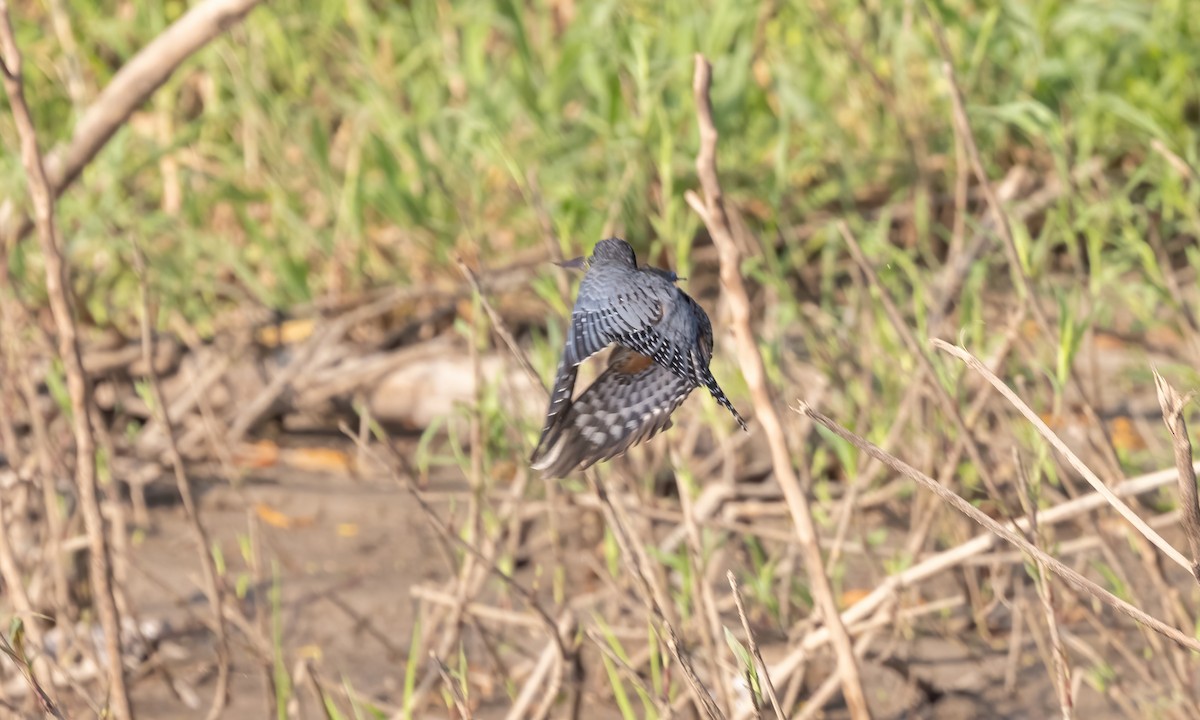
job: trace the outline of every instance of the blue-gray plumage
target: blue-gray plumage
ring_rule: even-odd
[[[673,271],[637,266],[633,250],[623,239],[611,238],[598,242],[590,258],[573,260],[562,265],[586,270],[573,311],[542,434],[532,458],[534,468],[558,477],[621,453],[670,426],[669,416],[695,387],[704,386],[720,404],[728,409],[744,430],[745,423],[724,394],[709,369],[713,345],[712,328],[705,311],[675,284],[678,278]],[[617,345],[603,374],[574,403],[571,398],[580,363],[612,344]]]

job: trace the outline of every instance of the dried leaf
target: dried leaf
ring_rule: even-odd
[[[295,529],[310,526],[315,522],[315,516],[290,516],[264,503],[256,503],[254,507],[256,515],[264,522],[274,527],[282,529]]]

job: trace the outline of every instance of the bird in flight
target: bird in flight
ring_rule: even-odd
[[[532,467],[556,479],[620,454],[671,426],[670,417],[695,387],[703,386],[731,413],[744,431],[746,425],[709,370],[713,347],[712,326],[705,311],[675,284],[679,278],[671,271],[646,266],[638,267],[632,246],[620,238],[608,238],[596,244],[592,256],[561,263],[565,267],[585,270],[573,311],[540,439],[531,459]],[[580,363],[611,345],[616,345],[603,372],[577,399],[571,399]]]

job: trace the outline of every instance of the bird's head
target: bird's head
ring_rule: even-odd
[[[672,283],[676,283],[681,280],[685,280],[686,278],[678,276],[676,271],[649,266],[642,268],[646,271],[659,276],[667,280]]]
[[[584,256],[581,256],[573,259],[555,262],[556,265],[563,268],[573,270],[586,271],[590,265],[590,259]]]

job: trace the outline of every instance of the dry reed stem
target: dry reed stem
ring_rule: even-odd
[[[593,491],[600,500],[606,520],[620,551],[622,560],[655,624],[666,642],[668,650],[679,665],[689,685],[692,700],[705,717],[711,720],[725,717],[698,676],[692,663],[690,654],[683,645],[669,617],[673,614],[674,609],[665,590],[654,580],[654,569],[644,547],[636,541],[628,517],[620,500],[611,498],[593,467],[584,473]]]
[[[861,631],[865,619],[875,614],[904,588],[916,585],[927,579],[977,557],[997,544],[1001,539],[987,531],[964,543],[936,554],[897,574],[889,576],[868,595],[847,609],[842,615],[843,622]],[[827,628],[820,628],[806,635],[800,645],[771,667],[772,676],[778,679],[788,679],[802,666],[808,653],[830,641]],[[1044,525],[1062,522],[1104,506],[1107,502],[1097,493],[1091,493],[1063,503],[1040,513],[1039,520]],[[1153,491],[1174,482],[1179,472],[1173,468],[1141,475],[1122,482],[1114,490],[1119,496],[1133,496]],[[1021,518],[1005,526],[1014,529],[1028,528],[1028,518]]]
[[[565,643],[565,639],[573,635],[576,628],[576,620],[571,610],[565,609],[559,618],[557,635],[548,641],[540,654],[533,670],[526,680],[520,692],[506,716],[506,720],[521,720],[525,718],[541,720],[548,716],[558,693],[549,691],[555,687],[561,687],[561,679],[557,684],[551,679],[546,688],[542,688],[551,670],[559,667],[558,663],[562,662],[559,647]],[[530,712],[531,705],[540,698],[541,702],[534,711]]]
[[[0,68],[21,147],[21,154],[34,211],[34,217],[45,265],[47,294],[58,333],[59,348],[70,397],[71,422],[76,444],[76,477],[80,507],[90,545],[89,572],[94,602],[103,632],[107,656],[109,707],[116,720],[130,720],[133,716],[128,696],[122,658],[121,623],[113,592],[111,558],[98,496],[95,437],[90,422],[91,388],[83,369],[67,265],[63,257],[54,216],[55,195],[47,179],[31,114],[24,98],[21,55],[14,36],[7,0],[0,0],[0,48],[3,52]]]
[[[812,593],[823,619],[830,631],[844,695],[852,717],[857,720],[870,717],[850,639],[842,623],[831,585],[827,576],[808,501],[794,469],[781,422],[767,384],[765,370],[750,321],[750,303],[740,273],[740,254],[724,209],[723,194],[717,174],[716,156],[718,133],[713,121],[710,95],[711,67],[704,55],[696,54],[693,88],[700,134],[700,145],[696,166],[706,200],[701,201],[693,194],[689,194],[688,201],[702,218],[719,252],[721,278],[732,316],[732,329],[737,341],[739,362],[752,396],[756,417],[769,443],[776,480],[781,487],[799,539]]]
[[[716,643],[722,628],[719,612],[708,576],[708,563],[705,557],[690,486],[683,473],[676,471],[674,475],[683,515],[688,560],[691,566],[692,591],[695,599],[697,620],[704,651],[707,656],[710,675],[717,689],[719,697],[726,708],[732,708],[733,696],[728,677],[720,665],[721,654]],[[677,448],[672,448],[672,460],[678,467],[684,460]]]
[[[43,712],[48,715],[59,720],[65,720],[65,716],[55,703],[46,693],[33,671],[32,664],[28,662],[23,653],[12,647],[8,639],[4,634],[0,633],[0,650],[11,659],[21,673],[32,690]]]
[[[932,343],[935,347],[953,356],[981,375],[1007,399],[1069,463],[1112,507],[1128,521],[1147,539],[1178,565],[1192,573],[1192,564],[1143,520],[1123,501],[1112,492],[1096,475],[1049,427],[1040,417],[999,378],[967,350],[935,338]]]
[[[929,356],[920,345],[911,329],[905,321],[886,287],[881,283],[873,265],[868,261],[850,227],[844,220],[839,220],[836,227],[846,243],[852,257],[866,277],[868,285],[876,289],[886,315],[908,351],[918,364],[922,372],[912,379],[914,385],[927,380],[943,412],[951,420],[963,442],[962,446],[966,451],[986,488],[1003,511],[1008,514],[1002,496],[991,471],[990,464],[984,461],[981,450],[957,405],[947,390],[937,379],[937,373]]]
[[[209,536],[201,520],[192,489],[176,439],[174,424],[167,412],[167,403],[154,362],[154,338],[150,323],[151,303],[144,258],[136,244],[133,248],[135,270],[139,278],[141,348],[153,401],[153,415],[162,425],[166,440],[167,453],[190,528],[196,543],[196,550],[204,577],[205,593],[212,609],[217,645],[217,681],[207,720],[216,720],[228,702],[228,693],[231,661],[227,631],[224,616],[221,583],[210,549]]]
[[[1024,271],[1008,217],[986,173],[966,109],[965,99],[953,68],[952,57],[945,36],[944,27],[927,0],[923,6],[929,19],[941,54],[943,74],[948,82],[953,109],[953,119],[959,135],[965,144],[968,158],[978,183],[993,214],[997,230],[1001,236],[1011,273],[1021,293],[1023,303],[1028,303],[1039,325],[1048,335],[1052,335],[1051,326],[1037,300],[1031,280]]]
[[[746,634],[748,646],[753,659],[757,666],[756,671],[759,675],[761,685],[765,690],[778,719],[782,720],[786,717],[779,702],[774,686],[769,674],[769,670],[761,654],[756,638],[751,630],[738,583],[736,577],[732,571],[728,571],[726,575],[743,629]]]
[[[1200,502],[1198,498],[1196,474],[1192,464],[1192,447],[1183,415],[1183,411],[1190,397],[1182,397],[1157,371],[1153,370],[1157,393],[1164,421],[1171,435],[1176,465],[1179,472],[1178,483],[1180,498],[1180,510],[1182,522],[1192,555],[1191,571],[1195,579],[1200,583]]]
[[[441,678],[451,698],[460,718],[470,718],[474,715],[469,711],[467,701],[451,674],[450,670],[445,664],[432,650],[429,654],[432,663],[437,673]]]
[[[1073,697],[1070,685],[1070,665],[1055,613],[1053,589],[1045,563],[1035,559],[1036,574],[1032,577],[1042,607],[1050,637],[1052,660],[1053,679],[1063,720],[1070,720],[1073,716]],[[1025,535],[1030,543],[1040,548],[1037,520],[1037,502],[1024,467],[1021,463],[1018,452],[1014,449],[1013,454],[1018,487],[1018,495],[1022,508],[1029,520]],[[1014,602],[1014,611],[1020,604]]]
[[[1176,171],[1181,176],[1193,183],[1200,179],[1196,171],[1189,163],[1176,153],[1166,146],[1166,144],[1159,139],[1156,138],[1151,141],[1151,148],[1165,159]]]
[[[403,475],[365,444],[349,427],[342,423],[340,429],[363,453],[381,466],[386,467],[397,484],[406,489],[418,504],[428,522],[443,539],[466,551],[468,560],[479,563],[485,574],[490,572],[521,597],[534,613],[549,635],[557,653],[556,668],[558,672],[552,675],[545,694],[556,696],[563,685],[567,671],[574,657],[574,647],[567,644],[566,635],[569,631],[560,628],[572,626],[568,615],[558,622],[553,619],[532,592],[503,570],[491,559],[476,547],[459,536],[441,519],[409,476]],[[454,598],[455,610],[465,613],[469,604],[465,598]],[[388,443],[383,443],[384,447],[395,453]]]
[[[534,387],[539,388],[546,394],[545,384],[533,367],[526,354],[520,347],[504,321],[483,292],[478,277],[464,261],[461,257],[456,255],[455,259],[460,271],[468,282],[475,295],[480,301],[492,324],[493,329],[502,340],[520,365]]]
[[[50,153],[45,160],[46,179],[51,197],[56,198],[70,185],[124,123],[171,75],[184,61],[232,26],[236,24],[263,0],[205,0],[189,10],[122,66],[77,123],[70,144]],[[21,215],[17,203],[7,200],[0,204],[0,240],[15,241],[25,236],[34,226],[30,218]]]
[[[1076,589],[1101,601],[1108,606],[1187,649],[1200,652],[1200,641],[1183,633],[1119,598],[1030,543],[1010,526],[1001,524],[976,508],[960,496],[901,460],[884,452],[878,447],[801,402],[800,410],[838,436],[892,468],[896,472],[908,477],[935,494],[942,500],[979,524],[993,534],[1016,546],[1042,563]]]

